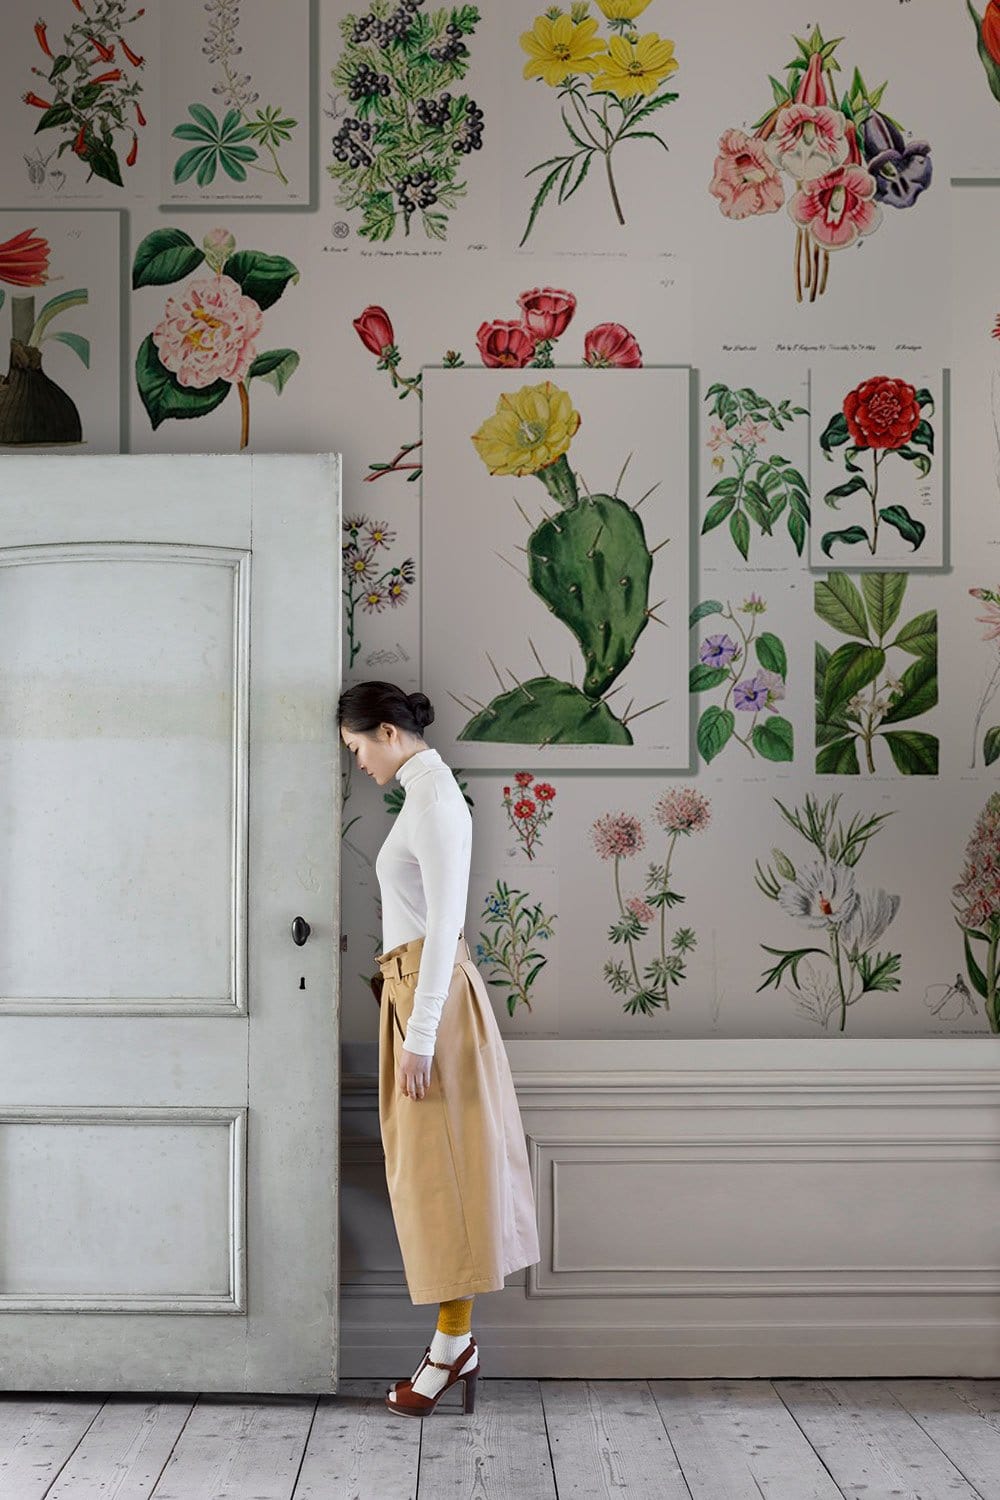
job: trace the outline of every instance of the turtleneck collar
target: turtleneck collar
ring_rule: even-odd
[[[414,753],[404,761],[395,775],[404,789],[417,777],[443,763],[439,753],[434,747],[428,747]]]

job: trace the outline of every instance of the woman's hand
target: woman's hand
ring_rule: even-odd
[[[432,1056],[415,1053],[404,1047],[401,1051],[400,1061],[396,1071],[400,1094],[416,1099],[423,1098],[430,1083]]]

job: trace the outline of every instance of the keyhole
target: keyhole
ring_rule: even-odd
[[[300,978],[300,984],[299,986],[300,990],[304,990],[306,987],[305,980],[304,976]]]

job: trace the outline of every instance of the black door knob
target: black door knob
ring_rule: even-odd
[[[292,938],[296,945],[300,946],[304,945],[310,934],[311,930],[310,924],[301,916],[297,916],[294,920],[291,927]]]

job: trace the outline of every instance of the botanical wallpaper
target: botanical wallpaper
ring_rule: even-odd
[[[395,0],[45,0],[12,8],[0,64],[0,449],[103,452],[340,451],[343,465],[341,580],[344,684],[374,676],[427,692],[438,714],[426,737],[447,759],[474,817],[467,934],[507,1038],[994,1035],[1000,1032],[1000,76],[1000,2],[770,0],[720,11],[697,0],[482,0],[477,4]],[[377,1020],[368,983],[382,939],[374,860],[404,795],[357,777],[343,758],[343,1038],[373,1042]]]

